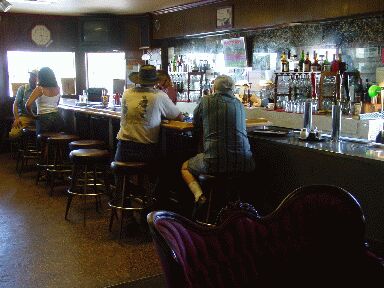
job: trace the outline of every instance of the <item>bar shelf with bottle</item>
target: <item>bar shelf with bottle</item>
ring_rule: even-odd
[[[177,101],[180,102],[188,102],[187,99],[187,94],[186,85],[188,77],[188,72],[168,72],[169,74],[174,87],[176,89],[177,95]]]
[[[273,94],[274,110],[285,109],[283,110],[287,112],[291,112],[302,113],[301,109],[291,109],[292,104],[298,104],[292,102],[304,102],[304,100],[309,98],[313,98],[317,103],[318,99],[316,95],[316,91],[318,91],[318,85],[321,74],[321,71],[303,72],[291,72],[275,72],[274,74],[275,78],[274,83],[274,92]],[[319,105],[316,103],[316,107]]]
[[[203,83],[205,72],[188,72],[187,91],[188,102],[195,102],[202,97],[203,93]]]

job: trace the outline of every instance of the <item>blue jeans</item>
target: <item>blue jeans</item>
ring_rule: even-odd
[[[119,140],[117,144],[117,148],[115,156],[115,161],[128,162],[158,162],[160,153],[158,144],[147,144],[139,143],[131,141],[127,141]]]

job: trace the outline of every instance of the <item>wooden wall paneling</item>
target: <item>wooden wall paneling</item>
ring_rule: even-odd
[[[141,59],[141,51],[139,50],[140,44],[140,22],[142,17],[138,16],[126,16],[124,23],[124,26],[122,30],[124,34],[123,40],[123,44],[126,55],[126,59]]]
[[[154,30],[154,38],[156,39],[177,37],[215,31],[216,29],[216,7],[219,7],[217,4],[210,5],[182,11],[178,12],[164,14],[155,16],[155,19],[159,19],[160,27],[158,31]],[[232,2],[223,2],[228,4],[229,6]],[[222,2],[220,6],[226,6]]]
[[[7,67],[7,59],[6,50],[4,44],[5,32],[5,28],[4,13],[0,13],[0,151],[9,151],[9,143],[5,140],[8,139],[8,134],[11,127],[12,119],[12,110],[13,98],[8,97],[9,91]]]
[[[151,43],[152,41],[152,19],[150,15],[149,14],[144,16],[140,19],[140,32],[139,47],[152,47]]]
[[[279,8],[279,4],[274,0],[269,1],[247,1],[247,4],[240,1],[234,1],[234,28],[236,29],[256,27],[263,27],[275,25],[279,22],[278,20],[283,10]],[[284,5],[285,1],[281,1],[280,5]]]
[[[234,0],[177,12],[157,15],[153,18],[160,20],[160,30],[154,30],[154,39],[161,39],[216,32],[216,8],[228,5],[233,5],[234,17],[234,25],[233,30],[250,29],[262,28],[288,24],[294,22],[306,22],[345,17],[354,15],[375,14],[384,12],[384,1],[380,0],[368,0],[364,1],[356,0],[339,0],[341,1],[327,0],[320,1],[314,0],[303,1],[301,0],[287,0],[283,1],[275,0]]]
[[[7,50],[20,50],[22,49],[32,51],[74,51],[78,45],[78,22],[77,17],[63,16],[40,15],[10,13],[5,16],[6,20],[6,32],[4,41]],[[46,25],[50,31],[53,42],[47,47],[39,47],[32,42],[31,37],[31,29],[38,24]]]
[[[3,101],[3,99],[7,93],[8,87],[10,85],[6,84],[8,83],[7,68],[7,61],[6,52],[4,44],[5,40],[5,24],[4,13],[0,13],[0,105]]]

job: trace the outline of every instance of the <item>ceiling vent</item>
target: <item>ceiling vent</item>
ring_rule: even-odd
[[[197,1],[190,3],[184,4],[176,6],[170,7],[155,11],[151,12],[153,13],[151,14],[158,15],[175,12],[186,10],[188,9],[200,7],[208,5],[215,4],[226,1],[224,0],[199,0],[201,1]]]

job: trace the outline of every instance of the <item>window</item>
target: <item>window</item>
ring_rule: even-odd
[[[28,83],[29,76],[28,72],[34,69],[39,69],[43,67],[50,67],[54,72],[59,86],[61,89],[61,78],[76,78],[75,61],[75,52],[40,52],[18,51],[8,51],[7,54],[8,63],[9,85],[10,96],[14,95],[12,88],[12,83]]]
[[[113,79],[126,79],[126,70],[125,53],[115,53],[87,53],[87,74],[88,88],[107,88],[109,96],[113,94]]]

